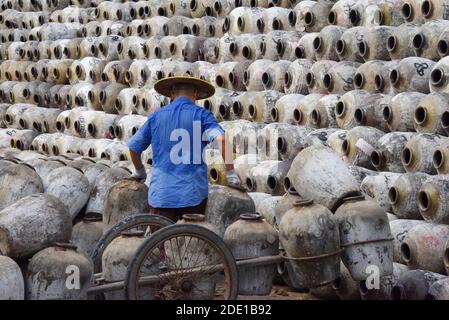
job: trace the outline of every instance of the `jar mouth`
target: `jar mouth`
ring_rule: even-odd
[[[393,36],[388,37],[387,42],[387,50],[390,52],[396,51],[395,50],[397,46],[398,41],[396,37],[397,36],[391,35]]]
[[[124,237],[143,237],[145,233],[144,231],[138,230],[126,230],[128,231],[123,231],[120,235]]]
[[[365,81],[364,76],[362,73],[356,73],[354,76],[353,83],[354,81],[354,85],[357,89],[361,89],[363,86]]]
[[[425,107],[419,106],[415,111],[414,118],[415,122],[419,125],[425,125],[428,117],[427,109]]]
[[[445,158],[444,154],[442,150],[436,150],[433,156],[433,163],[436,169],[441,169],[445,163]]]
[[[423,1],[421,5],[421,11],[422,13],[425,18],[429,18],[432,15],[433,11],[433,7],[431,2],[427,0],[425,1]]]
[[[449,266],[449,249],[448,247],[445,251],[444,258],[444,263],[447,269]]]
[[[284,178],[284,183],[283,181],[285,191],[290,194],[297,194],[297,193],[291,182],[290,178],[288,176]]]
[[[382,91],[384,89],[385,85],[383,77],[381,75],[377,74],[375,77],[374,82],[374,86],[377,91]]]
[[[295,54],[296,58],[300,59],[301,58],[306,58],[306,53],[305,48],[301,45],[299,45],[295,50]]]
[[[413,160],[413,153],[411,149],[407,148],[405,148],[402,153],[402,161],[405,166],[410,166],[412,164]]]
[[[247,46],[244,46],[242,50],[242,54],[245,58],[249,59],[251,56],[251,48]]]
[[[218,182],[219,178],[219,173],[217,169],[215,168],[211,168],[210,171],[210,176],[212,181],[217,182]]]
[[[400,74],[399,70],[395,69],[393,69],[390,73],[389,78],[390,76],[390,80],[392,84],[392,85],[397,86],[399,82]]]
[[[339,277],[333,281],[332,284],[332,289],[336,290],[340,289],[342,285],[342,281],[341,277]]]
[[[333,79],[332,80],[332,75],[330,73],[326,73],[328,74],[325,74],[323,78],[323,82],[324,88],[328,89],[328,90],[332,89]]]
[[[346,110],[345,103],[342,101],[338,101],[336,105],[336,116],[339,118],[343,117],[343,114],[344,116]]]
[[[342,142],[341,149],[344,155],[348,156],[350,151],[350,144],[348,140],[346,139]]]
[[[232,110],[234,114],[239,115],[242,113],[243,109],[243,107],[241,103],[237,101],[233,103]]]
[[[276,189],[278,184],[276,178],[273,176],[269,176],[267,179],[267,184],[269,188],[273,191]]]
[[[309,88],[313,87],[314,83],[314,74],[312,72],[308,72],[306,75],[306,84]]]
[[[223,87],[225,83],[223,76],[219,75],[218,74],[215,80],[216,83],[218,87]]]
[[[387,105],[387,107],[386,105],[382,111],[383,117],[386,122],[391,123],[393,116],[393,112],[391,106]]]
[[[304,18],[304,22],[306,26],[311,26],[313,25],[315,21],[315,17],[313,13],[309,11],[305,13]]]
[[[219,113],[222,117],[226,117],[228,115],[228,111],[229,111],[226,105],[222,104],[219,107]]]
[[[248,110],[250,117],[254,119],[256,116],[257,110],[255,106],[251,104],[250,106],[249,104]]]
[[[413,47],[417,50],[422,49],[422,48],[424,45],[425,39],[424,35],[420,34],[416,34],[413,38],[412,41]]]
[[[262,216],[258,213],[245,213],[240,215],[240,219],[244,220],[255,221],[262,220]]]
[[[268,87],[270,86],[272,81],[271,82],[271,77],[269,73],[268,72],[264,72],[262,76],[262,83],[266,86],[264,87]]]
[[[277,148],[280,153],[285,153],[287,150],[287,144],[288,146],[287,140],[283,137],[278,137],[277,142]]]
[[[333,25],[337,24],[337,16],[338,16],[336,12],[334,11],[336,10],[331,10],[328,15],[328,23]]]
[[[413,10],[412,6],[408,3],[404,3],[401,9],[402,16],[404,17],[406,21],[411,21],[413,17]]]
[[[443,70],[438,68],[436,68],[432,70],[430,76],[430,80],[431,84],[438,87],[442,86],[444,82],[445,74]]]
[[[404,261],[408,263],[409,262],[412,260],[412,251],[410,247],[407,243],[403,242],[401,246],[401,254]]]
[[[249,191],[254,191],[256,187],[255,181],[250,177],[249,176],[246,180],[246,184],[248,192]]]
[[[304,199],[296,201],[293,205],[295,207],[300,207],[313,205],[314,201],[311,199]]]
[[[395,285],[392,289],[391,296],[392,294],[392,300],[403,300],[405,296],[405,290],[403,286],[398,284],[399,285]]]
[[[183,216],[182,214],[182,219],[186,221],[187,222],[202,222],[206,221],[205,215],[201,214],[184,214]]]
[[[351,11],[350,9],[349,16],[350,22],[351,22],[353,26],[355,26],[359,23],[360,19],[360,15],[358,11],[356,9],[352,9]]]
[[[322,39],[320,36],[317,36],[313,41],[313,46],[315,51],[320,51],[320,48],[321,50],[323,40]]]
[[[367,57],[368,53],[368,43],[366,41],[362,41],[358,43],[359,54],[363,57]]]
[[[336,50],[337,54],[342,55],[344,53],[346,44],[345,45],[345,41],[341,39],[339,39],[336,43]]]
[[[398,187],[391,187],[388,193],[388,197],[390,201],[391,204],[397,204],[399,201],[399,194],[400,194],[398,189],[396,188]]]
[[[303,119],[303,116],[301,110],[297,109],[296,108],[293,112],[293,116],[296,123],[301,123]]]
[[[366,122],[366,115],[365,110],[364,110],[361,108],[357,108],[354,112],[354,119],[356,123],[360,125],[364,125]]]
[[[366,280],[362,280],[361,282],[360,280],[359,286],[360,292],[362,296],[366,296],[368,295],[370,290],[367,285]]]
[[[276,123],[279,118],[279,111],[275,107],[271,109],[270,112],[271,119]]]
[[[442,55],[447,55],[449,52],[449,42],[443,39],[439,41],[437,45],[437,49],[441,56]]]
[[[382,152],[377,150],[376,150],[372,152],[371,157],[371,161],[374,167],[376,168],[380,168],[382,165],[384,161],[384,157]]]
[[[98,222],[102,221],[102,215],[99,213],[93,212],[90,212],[86,213],[83,219],[83,221],[88,222]]]
[[[79,248],[75,245],[70,243],[58,243],[60,242],[54,244],[54,245],[56,248],[65,249],[77,250]]]
[[[317,109],[316,109],[312,110],[312,111],[310,115],[311,121],[313,124],[318,126],[320,123],[321,118],[320,114]]]

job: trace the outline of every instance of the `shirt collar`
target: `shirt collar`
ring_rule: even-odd
[[[176,104],[176,105],[188,103],[189,104],[193,104],[193,102],[189,99],[185,97],[179,97],[172,101],[172,104]]]

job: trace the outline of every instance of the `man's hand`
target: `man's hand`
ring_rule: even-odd
[[[138,170],[134,170],[136,171],[131,175],[130,179],[134,180],[139,181],[141,182],[146,180],[147,176],[145,168],[144,167]]]
[[[230,170],[226,172],[226,178],[229,186],[234,188],[241,189],[241,181],[235,170]]]

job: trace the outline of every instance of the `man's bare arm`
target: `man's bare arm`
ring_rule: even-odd
[[[216,140],[218,145],[223,159],[225,161],[225,165],[227,170],[232,170],[234,169],[233,158],[233,147],[231,143],[226,139],[225,135],[221,135],[216,138]]]
[[[145,168],[144,167],[141,159],[141,155],[140,155],[136,153],[131,150],[129,150],[130,157],[133,164],[135,168],[135,172],[132,174],[131,179],[135,179],[139,181],[147,180],[146,179],[147,177]]]
[[[144,169],[144,166],[141,159],[141,155],[140,155],[136,153],[131,150],[129,150],[130,157],[133,164],[136,170],[136,171]]]
[[[233,158],[233,147],[231,143],[226,139],[225,135],[221,135],[216,138],[221,154],[225,162],[226,172],[226,177],[228,184],[228,186],[236,188],[241,189],[241,182],[239,177],[234,169]]]

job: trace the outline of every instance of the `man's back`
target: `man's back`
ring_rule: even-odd
[[[207,167],[202,158],[204,147],[217,136],[223,134],[223,130],[216,122],[212,114],[208,111],[195,105],[191,100],[182,97],[175,99],[172,103],[150,115],[148,120],[129,143],[130,149],[139,154],[151,144],[153,153],[152,176],[149,193],[149,199],[151,207],[172,208],[177,208],[195,206],[207,197],[208,190],[207,173]]]

